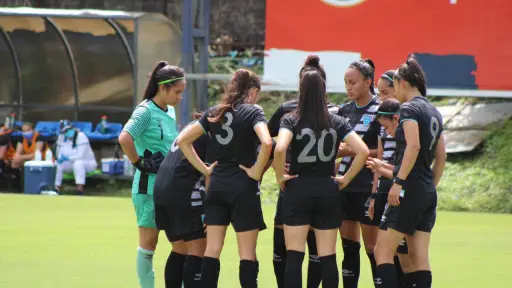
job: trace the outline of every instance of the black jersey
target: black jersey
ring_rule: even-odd
[[[337,151],[340,143],[344,138],[348,134],[353,130],[345,119],[337,115],[331,113],[331,128],[323,130],[320,135],[316,135],[314,131],[306,126],[302,127],[297,127],[297,120],[298,118],[296,114],[289,114],[285,116],[281,122],[281,127],[290,130],[293,134],[293,138],[290,144],[291,149],[289,149],[291,155],[290,170],[290,175],[298,175],[301,177],[308,176],[312,177],[325,176],[334,176],[334,165]]]
[[[197,170],[193,166],[187,159],[176,144],[179,135],[172,144],[167,155],[161,164],[157,175],[155,181],[154,197],[157,204],[165,204],[174,193],[190,195],[193,191],[196,184],[201,178],[203,175]],[[194,149],[201,160],[205,162],[209,162],[207,156],[209,135],[205,134],[195,141],[193,144]]]
[[[210,133],[213,157],[211,161],[217,161],[218,163],[211,176],[209,190],[238,191],[249,185],[257,186],[257,182],[249,177],[238,165],[243,165],[247,167],[251,167],[255,164],[257,157],[256,147],[260,142],[255,132],[254,127],[260,123],[267,124],[262,109],[250,104],[240,104],[233,109],[229,108],[225,114],[222,122],[213,123],[208,120],[212,115],[214,107],[205,112],[199,121],[205,131]]]
[[[381,130],[381,126],[379,122],[375,120],[378,108],[381,102],[376,96],[366,106],[358,107],[354,101],[342,106],[339,110],[338,115],[346,118],[355,131],[363,140],[370,150],[378,148],[378,137]],[[364,167],[350,183],[349,185],[342,189],[343,191],[356,192],[368,192],[372,191],[373,173],[369,168]],[[346,156],[348,157],[343,157],[337,174],[344,175],[352,164],[354,157]]]
[[[406,180],[406,184],[417,188],[425,192],[435,192],[436,189],[431,168],[433,162],[438,141],[443,130],[442,116],[435,106],[430,103],[425,97],[418,96],[400,106],[400,123],[397,128],[395,137],[396,137],[397,148],[396,163],[393,175],[397,175],[401,165],[406,146],[405,135],[403,125],[404,121],[413,121],[418,122],[420,143],[420,150],[413,167]]]
[[[394,137],[386,133],[387,132],[383,128],[380,136],[381,142],[383,149],[383,161],[388,164],[395,165],[396,155],[396,141]],[[378,188],[378,192],[384,193],[388,193],[392,185],[392,180],[383,176],[379,178]]]

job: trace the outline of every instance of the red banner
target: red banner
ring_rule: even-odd
[[[346,0],[267,0],[266,33],[266,44],[265,75],[273,75],[285,82],[296,79],[298,70],[285,72],[287,66],[297,68],[293,61],[299,61],[298,68],[307,54],[311,52],[319,54],[322,62],[329,72],[336,73],[328,81],[338,81],[337,85],[342,85],[344,71],[347,67],[348,60],[355,58],[371,58],[375,62],[378,75],[386,70],[395,69],[404,62],[409,54],[415,54],[425,69],[430,88],[453,89],[512,90],[512,1],[507,0]],[[335,54],[347,60],[337,60]],[[268,69],[279,69],[278,74]],[[284,73],[291,75],[278,77]]]

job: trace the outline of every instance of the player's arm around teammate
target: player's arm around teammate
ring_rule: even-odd
[[[396,130],[397,158],[394,174],[393,183],[388,195],[388,207],[384,213],[376,249],[377,261],[378,266],[375,281],[376,287],[397,287],[396,271],[393,264],[393,256],[404,235],[407,239],[409,256],[412,262],[414,271],[410,276],[409,285],[416,287],[431,287],[432,279],[428,257],[430,234],[435,223],[437,202],[436,185],[431,166],[435,156],[439,157],[437,172],[439,179],[441,174],[439,170],[444,164],[444,142],[442,138],[442,118],[440,113],[426,98],[426,82],[424,72],[415,59],[411,58],[394,73],[394,84],[398,100],[403,103],[400,109],[400,123]]]
[[[215,146],[216,158],[218,165],[213,171],[205,202],[205,223],[207,227],[207,246],[203,260],[202,279],[202,287],[217,287],[220,268],[219,258],[223,247],[227,227],[231,222],[236,233],[240,260],[239,280],[242,287],[257,287],[258,264],[256,257],[256,245],[258,233],[264,224],[258,189],[258,182],[268,161],[272,146],[272,140],[269,133],[263,111],[254,105],[258,101],[260,86],[260,80],[255,74],[247,70],[239,69],[234,75],[228,87],[226,94],[220,104],[209,109],[201,118],[198,123],[191,125],[184,130],[178,141],[179,146],[189,161],[200,171],[205,175],[209,173],[208,169],[191,148],[191,143],[205,132],[210,132]],[[256,157],[255,149],[259,140],[261,147]]]
[[[135,173],[132,188],[132,198],[137,218],[137,224],[139,228],[139,246],[137,252],[137,270],[140,286],[144,288],[154,288],[153,256],[156,248],[158,237],[155,221],[153,192],[155,179],[160,165],[177,135],[175,114],[173,106],[177,105],[181,100],[183,91],[186,85],[184,70],[162,61],[157,64],[152,73],[144,94],[144,99],[136,108],[119,137],[119,142],[125,154],[137,169]]]

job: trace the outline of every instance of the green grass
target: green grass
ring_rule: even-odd
[[[471,154],[466,154],[450,156],[439,188],[439,205],[443,210],[512,213],[512,120],[505,122],[504,126],[495,128],[489,135],[482,149]]]
[[[135,256],[137,244],[137,231],[131,200],[126,198],[92,197],[75,197],[63,196],[53,197],[0,194],[0,232],[1,238],[0,287],[72,287],[76,288],[83,287],[138,287],[135,272]],[[434,273],[434,287],[509,287],[509,261],[512,257],[512,215],[504,215],[440,212],[433,235],[431,253],[431,261]],[[272,221],[275,205],[264,205],[265,218],[269,229],[261,233],[258,245],[258,255],[260,262],[259,287],[275,287],[272,263]],[[219,288],[238,287],[238,259],[234,235],[230,230],[221,259],[222,265]],[[170,246],[162,234],[155,258],[157,287],[163,287],[163,269]],[[361,287],[373,287],[366,255],[361,254],[362,264]]]

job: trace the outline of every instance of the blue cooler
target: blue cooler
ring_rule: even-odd
[[[101,170],[102,174],[111,175],[113,176],[118,175],[123,175],[124,173],[124,161],[123,159],[111,158],[105,158],[101,159]]]
[[[41,190],[44,186],[54,186],[55,180],[56,169],[55,165],[51,162],[41,161],[27,161],[24,165],[24,194],[40,194]]]

